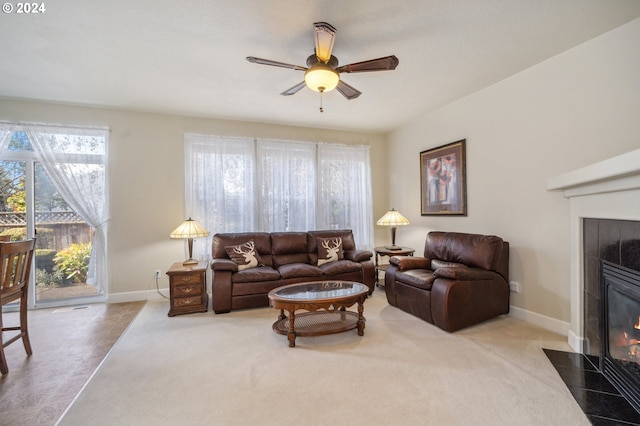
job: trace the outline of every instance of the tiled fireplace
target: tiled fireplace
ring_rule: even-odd
[[[640,412],[640,397],[638,393],[640,357],[640,330],[635,330],[636,325],[640,326],[640,318],[634,318],[640,308],[640,287],[628,284],[637,280],[640,285],[640,149],[548,180],[548,190],[561,190],[570,201],[571,253],[571,318],[568,342],[574,351],[581,353],[582,359],[591,361],[595,367],[594,373],[581,370],[583,374],[603,374],[615,386],[616,392],[604,381],[598,380],[597,386],[585,386],[584,379],[572,384],[561,374],[572,393],[590,419],[600,421],[625,420],[624,424],[639,424],[637,418]],[[615,394],[619,390],[636,409],[612,407],[611,401],[618,401]]]

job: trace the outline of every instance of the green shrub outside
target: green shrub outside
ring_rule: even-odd
[[[59,287],[66,286],[72,284],[71,280],[66,279],[66,278],[56,267],[53,272],[48,272],[43,269],[36,269],[36,285],[41,286],[54,286]]]
[[[59,271],[69,280],[71,280],[76,283],[85,283],[88,270],[89,262],[91,251],[91,243],[86,243],[84,244],[72,244],[57,253],[53,260],[55,263]]]

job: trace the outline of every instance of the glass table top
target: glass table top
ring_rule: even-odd
[[[317,281],[290,285],[279,288],[273,291],[273,295],[280,299],[297,300],[312,300],[338,298],[357,295],[368,291],[368,287],[361,283],[346,281]]]

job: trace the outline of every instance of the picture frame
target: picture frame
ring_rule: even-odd
[[[466,139],[465,139],[420,152],[421,192],[421,216],[435,215],[456,216],[467,216]]]

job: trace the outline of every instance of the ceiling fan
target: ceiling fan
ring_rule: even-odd
[[[294,95],[306,85],[314,91],[322,93],[335,89],[343,95],[348,100],[354,99],[361,95],[361,92],[341,80],[339,74],[344,73],[370,72],[375,71],[394,70],[399,63],[398,58],[394,55],[363,61],[342,66],[338,66],[338,59],[332,53],[336,30],[333,26],[325,22],[315,22],[314,26],[315,32],[315,53],[309,56],[306,61],[307,67],[279,62],[250,56],[246,58],[249,62],[260,64],[305,71],[304,80],[280,94],[286,96]]]

